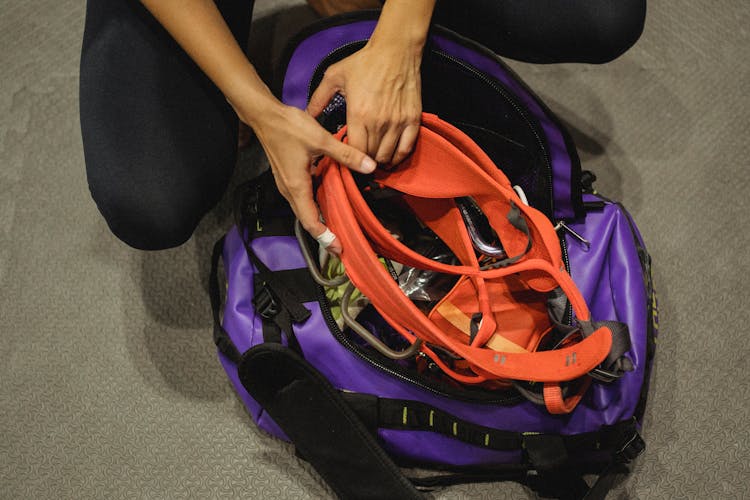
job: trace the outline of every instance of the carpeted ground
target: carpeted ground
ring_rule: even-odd
[[[78,119],[77,86],[84,3],[70,1],[0,2],[0,168],[0,498],[329,498],[331,493],[309,466],[295,458],[292,448],[256,430],[226,380],[211,342],[211,322],[205,287],[210,245],[229,225],[227,199],[201,223],[194,237],[180,249],[146,254],[124,246],[110,234],[87,191]],[[648,447],[629,478],[619,483],[609,498],[748,498],[748,357],[748,230],[748,80],[750,6],[735,0],[709,2],[651,0],[645,35],[631,52],[609,66],[512,64],[573,129],[586,168],[596,171],[599,191],[624,202],[637,220],[653,258],[661,321],[656,370],[644,430]],[[311,16],[300,6],[287,16],[288,2],[259,1],[256,9],[255,50],[272,60],[293,28]],[[533,498],[533,494],[516,484],[455,486],[436,493],[437,498]],[[237,177],[247,176],[265,164],[257,146],[243,155]]]

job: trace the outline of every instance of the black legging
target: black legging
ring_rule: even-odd
[[[201,218],[220,200],[230,180],[237,157],[237,118],[219,91],[139,2],[131,0],[88,0],[80,71],[80,115],[86,167],[91,194],[115,236],[138,249],[162,249],[177,246],[188,240]],[[642,32],[647,0],[473,0],[467,1],[439,0],[433,21],[476,40],[503,56],[536,63],[569,62],[602,63],[614,59],[634,44]],[[217,0],[217,4],[237,40],[243,43],[248,39],[253,0]]]

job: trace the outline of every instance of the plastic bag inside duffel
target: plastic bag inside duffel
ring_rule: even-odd
[[[215,253],[215,260],[223,256],[228,282],[222,324],[219,320],[219,284],[213,281],[212,294],[217,322],[215,337],[222,364],[256,422],[274,435],[294,441],[303,457],[309,459],[340,496],[360,496],[371,487],[374,496],[407,487],[378,451],[380,447],[398,463],[461,471],[460,480],[514,479],[538,487],[547,486],[561,495],[589,491],[580,476],[588,471],[608,476],[614,465],[628,462],[644,448],[638,433],[646,399],[655,328],[648,255],[630,217],[617,205],[590,193],[582,196],[580,167],[570,139],[553,115],[495,56],[456,35],[436,29],[426,50],[423,71],[425,110],[436,112],[471,136],[512,181],[526,191],[530,204],[546,215],[559,230],[562,257],[593,316],[627,324],[631,345],[625,355],[633,370],[608,383],[594,381],[575,409],[567,415],[551,415],[546,408],[523,397],[518,386],[494,388],[460,384],[444,377],[436,363],[389,359],[337,326],[324,290],[312,280],[293,229],[293,219],[268,177],[248,186],[238,198],[238,225],[229,232]],[[363,44],[375,21],[348,22],[307,32],[291,54],[283,94],[286,102],[303,107],[325,67]],[[397,348],[400,340],[371,308],[365,308],[356,319]],[[357,480],[368,488],[352,491],[341,485],[342,479],[370,468],[372,460],[380,464],[371,481]],[[342,122],[342,102],[330,106],[322,120],[334,131]],[[560,323],[575,325],[572,307],[560,299]],[[473,105],[446,93],[450,88],[471,91]],[[349,422],[351,438],[341,439],[343,422]],[[246,390],[246,386],[268,406],[264,409]],[[342,400],[347,406],[331,418],[330,408],[339,408]],[[606,481],[598,482],[593,492],[606,490]],[[459,480],[445,475],[434,484]],[[293,413],[305,416],[305,422],[294,422]],[[371,457],[358,464],[351,455]],[[301,353],[293,360],[285,353]]]

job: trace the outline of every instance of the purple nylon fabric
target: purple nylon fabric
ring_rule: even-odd
[[[240,354],[253,346],[263,342],[262,331],[262,323],[259,317],[255,316],[251,300],[254,295],[253,275],[255,268],[250,264],[241,236],[234,226],[225,237],[223,256],[225,271],[229,285],[227,289],[223,321],[223,325]],[[219,359],[235,389],[251,415],[261,428],[278,437],[288,441],[284,433],[247,392],[239,380],[237,366],[219,352]],[[290,240],[297,241],[289,237],[280,237],[276,238],[264,238],[263,244],[258,241],[251,242],[254,250],[259,246],[267,246],[266,257],[274,270],[294,268],[304,265],[304,260],[298,250],[284,263],[285,258],[284,245],[289,246]]]
[[[658,304],[656,303],[657,297],[655,295],[651,298],[654,300],[653,309],[653,316],[645,320],[653,323],[653,327],[652,331],[655,338],[658,337],[659,332],[658,323]],[[644,240],[635,222],[630,214],[626,213],[627,218],[631,224],[631,227],[636,236],[638,241],[643,248],[647,248],[646,247]],[[649,300],[649,297],[646,298]]]
[[[539,104],[517,80],[517,79],[501,67],[494,59],[446,38],[434,35],[430,39],[438,49],[471,65],[501,82],[517,96],[541,125],[546,137],[553,171],[554,215],[556,219],[570,219],[575,216],[571,201],[571,158],[560,129],[555,125]],[[368,39],[375,27],[375,21],[361,21],[326,29],[312,35],[299,44],[289,62],[285,76],[282,93],[282,99],[286,104],[305,109],[307,103],[308,87],[318,65],[330,52],[345,43]]]
[[[262,336],[262,321],[253,314],[252,298],[254,297],[252,275],[255,269],[250,264],[241,237],[234,227],[226,236],[224,250],[224,260],[229,284],[237,283],[239,288],[230,286],[227,292],[226,307],[224,319],[224,326],[238,350],[244,352],[251,347],[263,341]],[[263,246],[264,261],[269,268],[273,270],[291,269],[305,267],[305,262],[297,247],[296,238],[289,236],[271,238],[263,238],[263,244],[259,243],[260,239],[253,240],[251,246],[257,252],[259,246]],[[295,248],[295,252],[288,252],[289,248]]]
[[[615,205],[607,204],[603,211],[589,213],[585,222],[571,224],[571,228],[591,241],[591,247],[587,250],[571,238],[567,241],[573,277],[590,306],[594,319],[623,321],[628,324],[634,341],[628,355],[636,368],[611,385],[595,383],[574,412],[568,415],[552,416],[542,407],[526,402],[511,406],[465,403],[435,394],[400,380],[371,365],[343,346],[329,333],[317,302],[304,304],[314,313],[308,321],[295,327],[297,338],[307,358],[336,388],[388,398],[421,401],[453,414],[458,418],[477,424],[510,431],[573,434],[595,431],[603,425],[611,425],[631,417],[638,402],[644,375],[645,355],[646,301],[638,258],[625,214]],[[249,305],[252,294],[252,268],[235,229],[227,235],[224,254],[229,281],[224,326],[241,352],[262,341],[260,322],[255,318]],[[436,446],[424,445],[424,431],[381,431],[381,437],[398,436],[397,441],[386,441],[386,447],[403,456],[430,461],[449,459],[455,464],[504,463],[516,457],[511,453],[478,448],[446,437],[434,436]],[[289,237],[266,237],[253,240],[253,249],[272,270],[302,267],[302,258],[295,240]],[[254,419],[258,420],[261,410],[237,380],[236,369],[228,360],[221,360]],[[260,426],[283,439],[283,434],[267,416],[258,422]],[[415,447],[404,444],[418,439],[423,445]]]
[[[262,324],[260,319],[254,315],[252,300],[254,293],[253,275],[254,269],[250,264],[240,235],[235,226],[225,237],[223,260],[225,264],[225,271],[229,285],[227,289],[223,325],[228,334],[240,353],[244,352],[254,345],[262,342]]]
[[[648,323],[652,319],[647,317],[647,297],[645,292],[641,266],[634,241],[634,237],[641,241],[639,233],[633,234],[628,220],[629,216],[615,204],[607,203],[603,211],[593,211],[588,213],[585,220],[569,224],[571,229],[593,243],[588,249],[571,235],[565,234],[572,277],[586,299],[594,320],[615,320],[628,324],[632,345],[628,355],[636,368],[613,384],[612,388],[595,385],[592,392],[592,404],[606,412],[622,412],[623,416],[634,410],[638,403],[640,389],[644,381],[646,365],[646,351]],[[592,195],[585,195],[585,201],[601,201]]]
[[[306,109],[309,84],[317,66],[330,52],[339,47],[344,43],[360,40],[368,40],[374,29],[375,21],[361,21],[344,25],[336,26],[318,32],[302,41],[295,50],[290,60],[286,70],[282,91],[282,101],[286,104],[302,109]]]

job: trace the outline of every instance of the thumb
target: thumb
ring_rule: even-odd
[[[376,162],[366,154],[359,150],[334,138],[330,134],[326,140],[324,154],[341,164],[355,171],[366,174],[372,173],[377,166]]]
[[[335,79],[326,74],[317,88],[313,93],[307,107],[307,112],[312,116],[316,117],[322,113],[322,112],[340,89],[340,85],[334,82]]]

